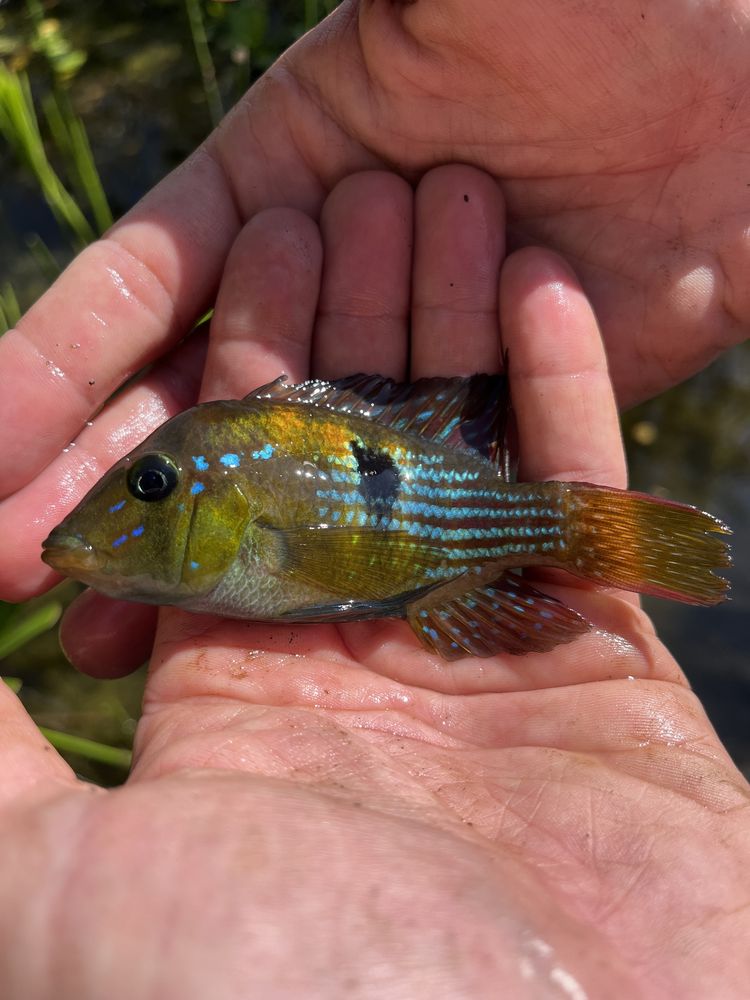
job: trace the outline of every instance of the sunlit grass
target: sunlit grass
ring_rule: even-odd
[[[83,247],[95,238],[95,232],[73,196],[68,191],[50,162],[40,130],[35,106],[27,74],[18,72],[12,72],[0,64],[0,133],[29,173],[34,177],[43,196],[59,223],[69,231],[78,247]]]

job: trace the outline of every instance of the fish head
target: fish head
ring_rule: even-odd
[[[111,468],[44,541],[42,559],[56,571],[85,583],[110,596],[151,603],[178,605],[213,588],[236,558],[250,517],[251,505],[230,469],[219,465],[212,468],[196,452],[196,422],[204,411],[222,404],[206,404],[176,416],[159,428],[142,444]],[[216,421],[209,419],[209,429]]]

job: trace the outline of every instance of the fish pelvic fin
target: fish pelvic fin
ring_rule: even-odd
[[[572,641],[591,627],[583,617],[557,600],[536,590],[516,574],[507,572],[492,583],[475,589],[445,602],[440,602],[440,590],[435,591],[407,606],[407,620],[424,646],[449,661],[466,656],[487,657],[503,653],[516,655],[531,652],[545,652],[560,644]]]
[[[566,510],[565,555],[559,564],[569,572],[589,580],[623,589],[698,605],[712,605],[724,599],[729,588],[727,580],[713,572],[714,568],[731,566],[730,548],[721,536],[732,532],[718,519],[693,507],[640,493],[581,483],[562,484]]]

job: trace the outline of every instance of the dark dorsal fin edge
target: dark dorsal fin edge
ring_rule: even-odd
[[[464,378],[425,378],[412,383],[398,383],[384,376],[360,373],[333,381],[314,379],[295,385],[287,384],[284,375],[248,394],[245,398],[282,402],[290,402],[327,409],[337,413],[367,418],[401,432],[416,434],[446,446],[480,455],[504,472],[510,467],[508,436],[510,411],[509,389],[505,374],[477,374]]]

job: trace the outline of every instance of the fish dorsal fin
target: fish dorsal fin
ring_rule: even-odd
[[[398,383],[382,376],[361,373],[333,381],[314,379],[295,385],[287,385],[283,376],[253,391],[244,398],[298,403],[371,419],[402,432],[414,433],[449,447],[479,455],[506,470],[509,464],[508,428],[510,404],[507,380],[504,375],[477,374],[466,378],[429,378],[410,383]]]

